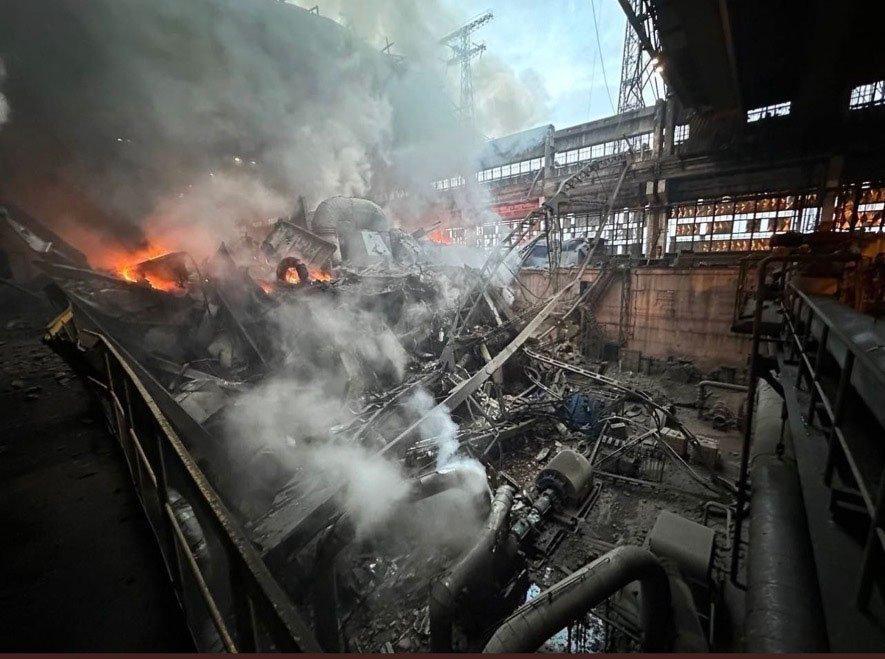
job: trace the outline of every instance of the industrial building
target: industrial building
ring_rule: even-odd
[[[187,96],[223,139],[210,144],[228,163],[208,170],[215,183],[327,170],[321,199],[292,189],[286,212],[264,216],[280,181],[246,192],[264,203],[237,207],[244,221],[228,232],[218,204],[185,204],[198,234],[181,239],[175,201],[137,226],[145,232],[176,228],[120,258],[89,232],[127,224],[91,196],[93,183],[114,204],[123,197],[113,170],[138,173],[136,189],[150,195],[172,173],[194,183],[173,188],[186,203],[209,159],[165,152],[179,139],[191,151],[203,142],[173,121],[127,128],[121,118],[146,106],[139,97],[90,98],[89,116],[69,132],[48,130],[30,153],[28,131],[68,119],[47,91],[14,70],[70,47],[43,35],[44,47],[0,33],[12,121],[0,127],[0,271],[2,275],[0,505],[8,530],[1,541],[0,651],[127,650],[358,652],[882,652],[885,646],[885,63],[879,44],[885,8],[874,3],[618,0],[627,20],[617,114],[574,126],[543,125],[481,143],[472,159],[437,152],[431,169],[407,114],[416,96],[438,110],[436,91],[387,45],[379,53],[315,9],[264,0],[246,9],[233,1],[200,0],[214,12],[238,16],[212,47],[225,58],[231,35],[247,34],[291,68],[319,48],[276,44],[274,28],[320,39],[335,81],[360,101],[317,92],[319,114],[360,109],[362,124],[394,116],[380,154],[367,149],[365,131],[338,123],[324,135],[335,158],[314,150],[306,129],[278,138],[304,148],[283,158],[238,106],[205,109],[212,97]],[[474,122],[472,62],[486,47],[473,41],[488,12],[439,39],[461,74],[457,114],[416,124],[450,145]],[[113,159],[71,137],[109,122],[118,133]],[[358,170],[376,172],[359,195],[342,160],[361,149],[369,153]],[[53,65],[82,72],[76,86],[97,89],[98,68],[85,59]],[[43,22],[41,11],[23,5],[13,16],[24,27]],[[257,83],[274,114],[295,103]],[[47,35],[65,24],[66,0],[55,0]],[[306,74],[292,82],[299,104],[314,80]],[[158,24],[185,24],[172,3]],[[199,41],[204,19],[175,37]],[[177,81],[200,90],[202,69]],[[376,117],[374,93],[393,88]],[[39,108],[15,124],[15,107]]]

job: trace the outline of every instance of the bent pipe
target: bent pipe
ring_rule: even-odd
[[[672,651],[678,653],[702,653],[709,652],[710,648],[704,633],[690,588],[683,579],[678,567],[674,561],[661,558],[661,563],[668,575],[670,586],[674,635],[672,642]]]
[[[354,540],[355,530],[349,518],[341,516],[327,528],[318,540],[315,558],[315,577],[313,587],[313,601],[316,638],[326,652],[338,652],[342,650],[339,629],[337,590],[336,560],[341,551]],[[412,503],[426,499],[445,491],[465,485],[470,478],[475,478],[475,473],[467,469],[460,468],[444,472],[434,472],[413,480],[405,502]],[[482,499],[488,507],[488,495],[481,492],[477,499]]]
[[[431,589],[429,607],[431,652],[452,651],[452,631],[457,603],[464,591],[475,582],[483,582],[485,576],[489,575],[496,560],[500,555],[508,555],[503,539],[509,535],[509,513],[513,503],[515,489],[508,485],[502,485],[497,489],[488,519],[478,541],[463,557],[445,577],[435,582]]]
[[[646,651],[665,651],[670,648],[673,631],[669,577],[657,557],[647,550],[632,546],[622,546],[616,548],[557,583],[518,609],[498,627],[484,648],[485,653],[533,652],[547,640],[574,620],[592,609],[633,581],[640,581],[641,605],[642,649]]]

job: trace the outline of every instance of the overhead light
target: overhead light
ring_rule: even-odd
[[[655,72],[659,74],[662,74],[664,69],[663,65],[659,65],[655,68]]]
[[[653,67],[654,67],[658,64],[659,60],[657,56],[653,56],[650,61],[650,65]]]

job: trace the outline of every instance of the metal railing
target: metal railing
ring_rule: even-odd
[[[738,580],[743,523],[747,515],[746,507],[749,502],[749,485],[748,481],[756,392],[759,379],[764,376],[765,361],[759,350],[764,340],[778,339],[773,336],[763,336],[766,332],[763,317],[766,302],[777,302],[776,288],[768,282],[769,267],[773,264],[780,263],[786,266],[790,264],[824,262],[847,262],[856,258],[849,255],[776,254],[767,256],[757,263],[755,274],[755,300],[752,327],[753,328],[748,379],[748,388],[737,496],[735,515],[734,540],[732,545],[731,568],[731,581],[735,586],[742,587]]]
[[[789,283],[784,294],[784,319],[790,359],[798,362],[797,386],[804,385],[810,395],[805,423],[812,425],[817,417],[821,422],[828,445],[824,482],[832,492],[837,462],[846,465],[869,522],[857,583],[856,604],[862,610],[868,605],[877,571],[881,570],[885,553],[885,462],[877,465],[864,445],[871,442],[882,443],[885,435],[881,424],[872,433],[863,431],[850,422],[846,413],[851,388],[864,400],[863,392],[856,389],[858,367],[873,381],[873,395],[881,405],[885,382],[885,372],[872,356],[872,350],[882,346],[860,346],[852,335],[808,295]],[[823,374],[825,361],[836,366],[835,391],[825,386]],[[871,408],[878,402],[867,396],[864,403]],[[832,349],[835,342],[841,347],[838,351]]]
[[[126,351],[103,333],[83,328],[90,314],[80,307],[68,309],[48,327],[46,341],[74,345],[92,371],[88,378],[96,389],[112,431],[123,452],[138,497],[157,540],[169,576],[198,650],[253,651],[321,651],[314,635],[261,558],[242,527],[217,494],[135,370]]]

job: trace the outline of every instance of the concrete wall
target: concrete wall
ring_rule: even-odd
[[[702,370],[707,371],[723,366],[741,369],[746,368],[750,345],[750,338],[730,332],[738,271],[736,266],[696,268],[633,268],[630,274],[626,349],[640,351],[643,355],[663,359],[670,357],[690,359]],[[597,320],[608,340],[618,340],[623,276],[618,272],[597,309]],[[519,278],[526,288],[519,291],[522,300],[531,301],[534,295],[548,297],[575,276],[573,271],[555,273],[552,281],[545,270],[522,270]],[[590,269],[582,279],[591,283],[599,274]],[[565,296],[567,300],[575,300],[576,289]]]

